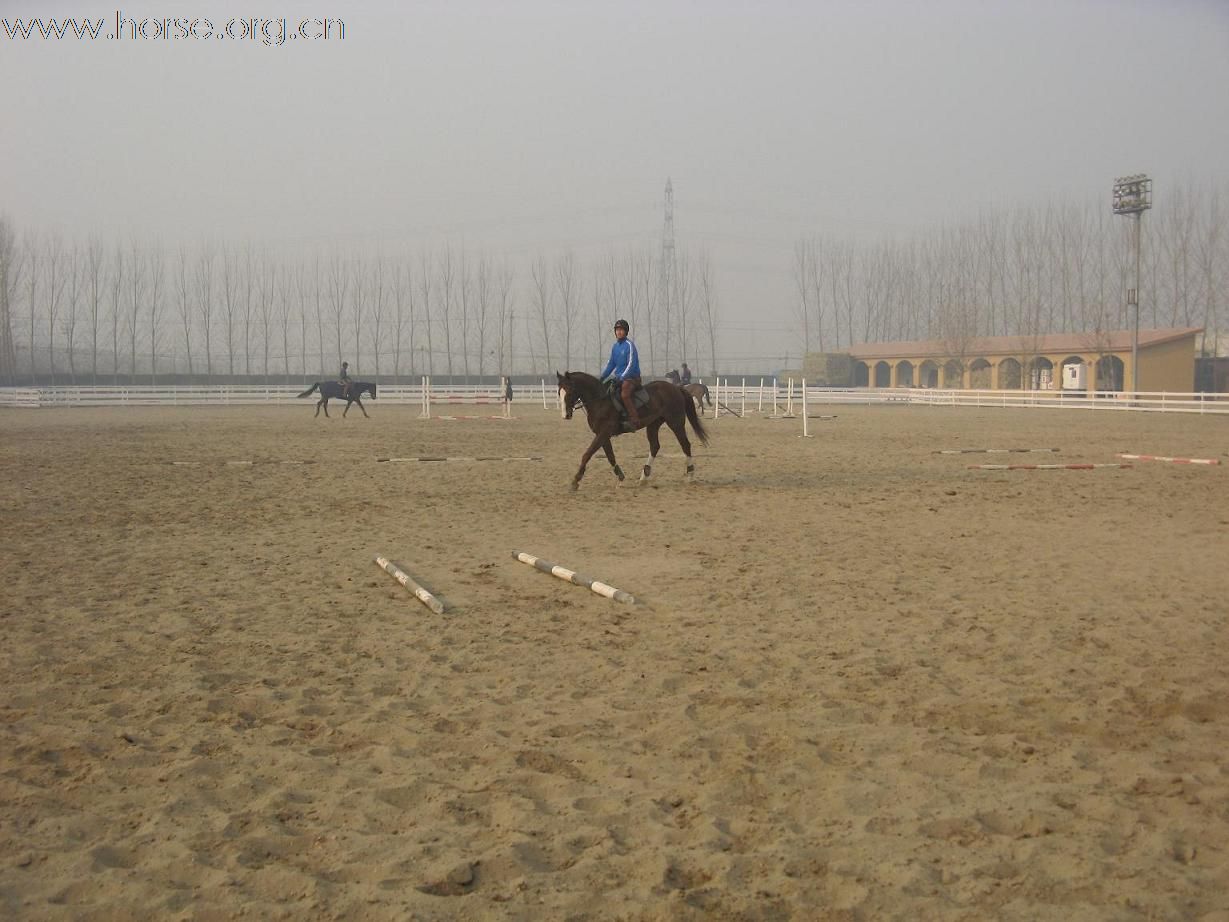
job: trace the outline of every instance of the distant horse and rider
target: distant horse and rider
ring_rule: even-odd
[[[623,481],[625,476],[614,455],[611,438],[632,430],[622,407],[616,403],[617,389],[611,390],[597,378],[584,372],[570,371],[557,374],[559,391],[563,400],[565,417],[571,419],[576,406],[583,405],[594,437],[582,456],[580,466],[570,485],[572,490],[577,490],[590,459],[601,447],[618,481]],[[638,419],[648,438],[650,455],[643,467],[640,481],[641,485],[650,477],[652,464],[660,449],[659,430],[664,423],[676,436],[686,458],[685,477],[691,479],[694,475],[695,467],[686,427],[687,422],[703,444],[708,445],[708,436],[698,416],[693,402],[674,384],[661,380],[651,382],[639,390],[636,397]]]
[[[677,385],[695,401],[697,409],[703,414],[705,403],[710,409],[713,405],[708,386],[701,382],[687,383],[682,382],[679,372],[671,369],[665,376],[668,380]]]
[[[365,417],[370,418],[363,405],[361,396],[367,392],[373,400],[377,398],[377,386],[374,382],[352,381],[341,382],[334,380],[316,381],[305,391],[296,396],[305,398],[318,390],[319,396],[315,414],[317,418],[322,408],[328,418],[328,401],[332,399],[345,400],[346,404],[343,414],[344,419],[352,403],[357,404]]]

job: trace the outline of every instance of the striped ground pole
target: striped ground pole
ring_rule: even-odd
[[[1112,463],[1088,463],[1086,464],[1054,464],[1020,465],[996,464],[969,465],[969,470],[995,470],[1004,471],[1027,470],[1086,470],[1106,468],[1123,469],[1130,469],[1132,464]]]
[[[398,564],[383,556],[376,556],[373,561],[409,590],[425,605],[437,614],[444,614],[444,606],[438,599],[419,584]]]
[[[409,463],[454,462],[542,462],[543,456],[499,457],[491,456],[460,457],[420,456],[418,457],[384,457],[376,458],[376,462],[390,463],[394,462]]]
[[[557,565],[531,554],[513,551],[514,558],[521,562],[566,581],[588,588],[599,595],[629,604],[634,604],[635,598],[629,593],[561,566]]]
[[[932,453],[945,454],[963,454],[986,453],[1056,453],[1061,450],[1057,448],[1017,448],[1001,449],[992,448],[988,449],[964,449],[938,450]]]
[[[1204,465],[1220,465],[1219,459],[1187,458],[1119,453],[1117,457],[1130,460],[1170,462],[1174,463]]]

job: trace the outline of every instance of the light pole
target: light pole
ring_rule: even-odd
[[[1131,388],[1133,397],[1138,391],[1139,292],[1142,227],[1142,214],[1152,206],[1152,180],[1145,174],[1136,174],[1115,179],[1113,189],[1113,212],[1118,215],[1130,215],[1134,217],[1133,239],[1134,257],[1134,286],[1128,289],[1127,306],[1133,309],[1132,346],[1132,373]]]

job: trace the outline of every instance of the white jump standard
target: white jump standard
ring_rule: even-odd
[[[513,551],[513,556],[519,561],[563,580],[585,587],[598,594],[611,599],[629,604],[634,604],[635,598],[629,593],[561,566],[557,565],[528,553]]]
[[[383,556],[376,556],[373,561],[414,594],[421,602],[437,614],[444,614],[444,605],[433,595],[419,584],[398,564]]]

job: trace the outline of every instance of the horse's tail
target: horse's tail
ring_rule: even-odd
[[[296,396],[301,398],[308,396],[319,387],[319,382],[314,382],[311,387]]]
[[[685,410],[687,418],[693,430],[702,443],[707,446],[709,444],[708,435],[697,413],[695,403],[690,397],[690,395],[685,395]]]

